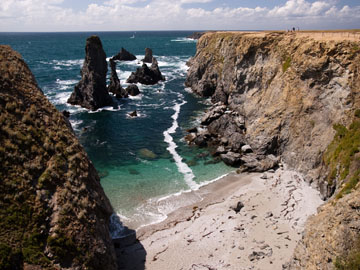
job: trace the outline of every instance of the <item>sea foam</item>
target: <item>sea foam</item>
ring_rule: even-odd
[[[191,189],[195,189],[199,187],[198,186],[195,181],[192,180],[196,177],[191,169],[187,164],[182,161],[182,157],[178,154],[176,150],[177,146],[173,139],[173,137],[169,134],[171,134],[175,133],[177,128],[178,128],[178,124],[177,120],[179,115],[181,106],[187,103],[184,100],[182,103],[178,103],[174,105],[173,109],[175,112],[172,116],[173,122],[171,127],[165,131],[163,132],[164,136],[164,141],[168,143],[169,145],[167,149],[173,157],[174,160],[179,172],[183,174],[184,175],[184,179],[187,184]]]

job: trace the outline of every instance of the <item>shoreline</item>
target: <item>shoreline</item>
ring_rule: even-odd
[[[291,257],[297,243],[300,239],[307,219],[310,215],[315,214],[317,209],[323,202],[318,191],[310,187],[297,172],[281,169],[272,172],[237,174],[233,172],[218,180],[202,187],[197,191],[191,191],[203,197],[201,201],[196,202],[171,212],[165,220],[159,223],[143,227],[136,230],[136,236],[139,241],[117,249],[117,253],[122,254],[119,258],[120,269],[126,269],[131,266],[131,269],[164,269],[280,269]],[[243,203],[243,207],[237,214],[235,210],[239,202]]]

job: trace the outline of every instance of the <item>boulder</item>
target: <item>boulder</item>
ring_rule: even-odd
[[[132,112],[128,115],[132,117],[137,117],[137,111],[136,110]]]
[[[152,63],[153,58],[152,51],[150,48],[145,48],[145,55],[144,59],[141,60],[145,63]]]
[[[212,107],[211,107],[209,111],[202,117],[201,122],[202,125],[208,125],[213,121],[217,119],[222,115],[223,115],[226,109],[226,105],[220,104],[217,105]]]
[[[85,50],[86,54],[84,63],[81,72],[82,77],[79,83],[75,87],[73,92],[67,102],[74,105],[78,105],[91,110],[95,110],[99,108],[113,104],[112,98],[110,96],[107,89],[106,84],[107,65],[105,52],[104,52],[100,38],[96,36],[92,36],[87,39]]]
[[[108,87],[108,92],[114,93],[113,94],[117,97],[115,98],[124,98],[128,97],[127,91],[124,91],[126,90],[122,88],[121,84],[116,72],[116,62],[115,62],[112,57],[109,62],[111,70],[111,72],[110,83]]]
[[[250,145],[243,145],[241,148],[242,153],[252,153],[253,151]]]
[[[132,84],[130,85],[126,88],[126,90],[127,94],[132,96],[136,96],[141,93],[140,92],[140,91],[137,85],[133,84]]]
[[[113,57],[114,60],[125,61],[132,61],[137,59],[136,56],[126,50],[127,49],[121,48],[121,51],[117,54],[114,56]]]
[[[127,80],[127,83],[139,83],[147,85],[152,85],[165,80],[165,78],[160,72],[156,58],[153,57],[153,59],[152,64],[150,68],[144,63],[141,68],[137,68],[136,72],[133,72]]]
[[[236,166],[240,164],[241,162],[241,154],[232,152],[229,152],[225,154],[221,154],[220,156],[224,163],[231,166]]]
[[[238,214],[244,206],[244,205],[240,200],[235,207],[231,207],[231,209],[235,211],[236,214]]]

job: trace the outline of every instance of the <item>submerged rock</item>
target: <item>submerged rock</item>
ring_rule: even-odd
[[[114,56],[113,57],[114,60],[125,61],[132,61],[137,59],[136,56],[126,50],[127,49],[121,48],[121,51],[117,54]]]
[[[116,68],[116,62],[115,62],[112,57],[109,62],[111,68],[111,72],[110,83],[108,87],[108,91],[112,93],[117,97],[115,98],[124,98],[128,97],[128,94],[126,90],[121,86],[120,81],[117,75]]]
[[[140,157],[146,158],[149,159],[153,159],[157,158],[157,155],[155,153],[150,150],[146,148],[142,148],[144,149],[140,149],[139,152]]]
[[[95,110],[102,107],[112,105],[113,103],[112,99],[109,94],[106,85],[106,80],[107,68],[106,55],[103,49],[100,38],[96,36],[92,36],[87,39],[85,50],[86,54],[84,63],[81,72],[82,77],[79,83],[75,87],[73,92],[67,102],[73,105],[78,105],[91,110]]]
[[[165,78],[161,73],[159,69],[157,60],[153,56],[152,64],[150,68],[144,63],[141,68],[137,68],[136,72],[133,72],[127,80],[127,83],[139,83],[147,85],[152,85],[165,80]]]
[[[152,50],[149,48],[145,48],[145,56],[143,60],[141,60],[145,63],[152,63],[153,59]]]

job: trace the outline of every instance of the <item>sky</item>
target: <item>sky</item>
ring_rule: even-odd
[[[72,31],[129,31],[152,30],[286,30],[294,27],[302,29],[349,29],[360,28],[360,0],[275,0],[148,0],[4,0],[0,0],[0,32],[43,32]]]

